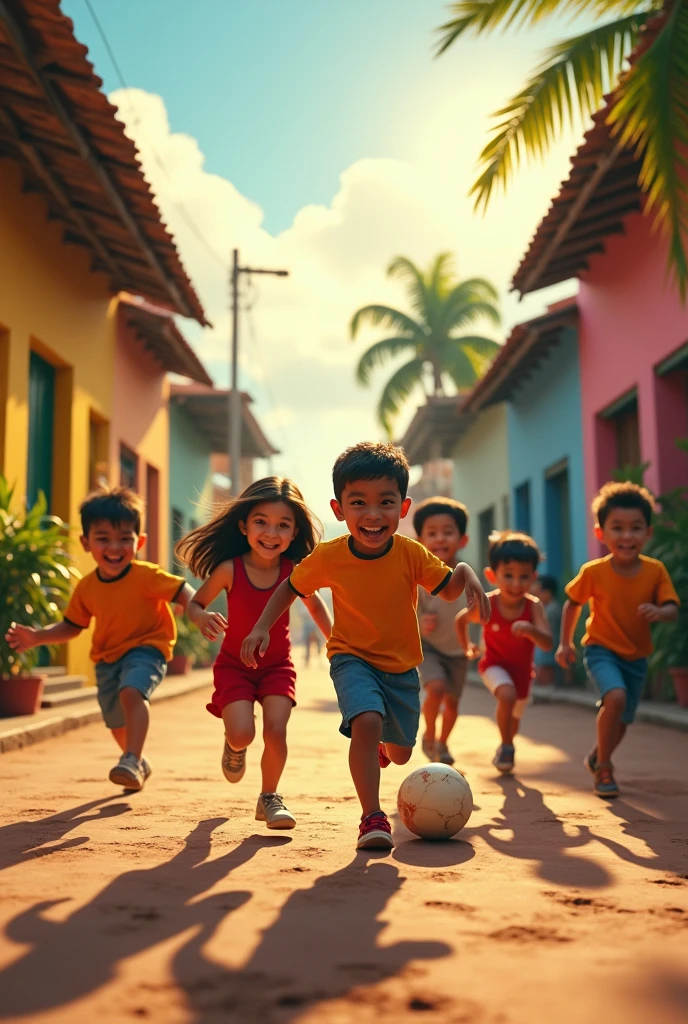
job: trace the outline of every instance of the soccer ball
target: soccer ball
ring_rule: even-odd
[[[449,839],[460,831],[469,819],[473,809],[473,799],[470,787],[463,775],[451,767],[441,763],[432,763],[415,770],[403,781],[398,794],[397,806],[401,820],[410,831],[421,838],[431,840]]]

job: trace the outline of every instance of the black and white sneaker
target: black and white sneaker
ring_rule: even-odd
[[[226,738],[225,739],[221,763],[224,776],[229,783],[237,783],[243,778],[246,768],[246,748],[236,752],[229,744]]]

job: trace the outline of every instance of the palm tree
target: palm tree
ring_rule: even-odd
[[[684,246],[688,226],[688,0],[460,0],[450,6],[454,17],[437,31],[442,35],[436,54],[442,54],[461,36],[471,32],[478,34],[501,27],[528,27],[563,13],[588,14],[597,22],[593,28],[551,47],[520,93],[493,115],[496,120],[492,137],[480,155],[480,174],[471,190],[478,206],[486,207],[495,186],[506,188],[524,156],[545,158],[561,127],[592,115],[601,105],[605,91],[617,85],[607,120],[622,144],[643,157],[638,183],[647,196],[647,208],[669,239],[669,264],[684,300],[688,283],[688,263]],[[649,27],[646,46],[638,46],[645,25]],[[631,68],[623,71],[626,59],[637,49]]]
[[[387,276],[407,280],[410,304],[416,317],[384,305],[367,305],[353,315],[350,326],[351,336],[354,340],[361,326],[382,327],[394,332],[392,336],[371,345],[361,357],[356,370],[357,381],[364,386],[370,385],[373,371],[406,352],[413,357],[396,370],[384,386],[377,408],[378,420],[391,437],[392,423],[401,406],[419,384],[424,386],[427,369],[431,370],[434,395],[442,395],[447,377],[460,392],[469,389],[486,369],[500,345],[483,336],[456,334],[483,318],[498,326],[500,322],[496,289],[487,280],[476,278],[458,282],[454,274],[452,254],[445,252],[438,255],[424,273],[408,258],[396,257],[388,267]]]

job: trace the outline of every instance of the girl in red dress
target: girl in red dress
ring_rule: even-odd
[[[288,612],[274,625],[268,650],[254,670],[244,665],[239,656],[242,640],[252,629],[277,586],[290,575],[293,566],[313,550],[320,537],[319,526],[293,481],[271,476],[253,483],[238,497],[219,510],[209,522],[186,535],[175,548],[177,556],[202,583],[193,600],[204,610],[223,590],[227,596],[227,617],[214,614],[214,636],[225,635],[214,668],[214,694],[207,711],[223,720],[226,732],[221,767],[228,782],[239,783],[245,772],[247,747],[255,740],[255,701],[262,705],[264,751],[261,759],[262,785],[255,817],[273,829],[293,828],[296,822],[277,790],[287,757],[286,728],[295,702],[295,671],[291,656]],[[330,638],[331,620],[327,607],[317,593],[303,601],[326,638]]]
[[[457,617],[456,624],[460,642],[469,658],[480,658],[479,669],[484,683],[497,700],[496,720],[502,739],[492,764],[504,774],[513,771],[515,754],[514,741],[530,691],[533,674],[534,646],[549,650],[554,642],[541,600],[528,593],[536,577],[541,556],[535,541],[525,534],[506,531],[490,536],[489,565],[485,570],[485,578],[497,588],[487,594],[491,607],[491,618],[483,628],[482,650],[469,640],[468,623],[478,620],[474,609],[463,609]]]

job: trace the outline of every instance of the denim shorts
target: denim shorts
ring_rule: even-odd
[[[167,669],[167,664],[163,655],[157,648],[150,646],[143,646],[132,649],[115,662],[96,662],[97,697],[105,724],[110,729],[122,728],[125,724],[124,714],[119,699],[120,690],[127,687],[137,689],[147,701],[165,676]]]
[[[403,673],[386,673],[354,655],[338,654],[331,657],[330,670],[342,716],[340,731],[346,737],[351,737],[351,720],[362,713],[372,711],[380,713],[383,721],[381,741],[412,748],[417,736],[420,714],[420,688],[418,672],[415,668]]]
[[[624,659],[612,651],[600,645],[589,644],[584,649],[584,662],[587,674],[598,690],[602,699],[612,689],[621,689],[625,691],[626,705],[620,721],[629,725],[634,720],[638,704],[643,694],[647,673],[648,662],[646,658],[631,660]]]

